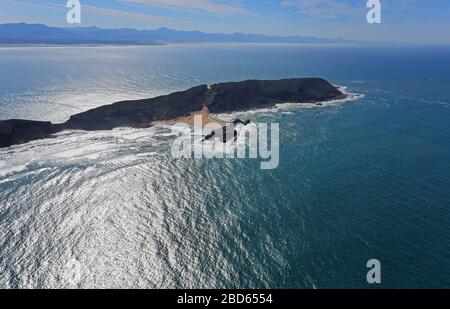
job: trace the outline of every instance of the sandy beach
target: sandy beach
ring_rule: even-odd
[[[222,127],[225,126],[226,122],[222,120],[213,117],[210,113],[207,107],[206,106],[200,111],[194,112],[188,115],[181,117],[169,120],[163,121],[157,121],[150,123],[153,125],[172,125],[180,123],[188,124],[188,125],[193,127],[194,125],[194,117],[199,115],[202,116],[202,123],[203,127],[205,126],[213,123],[217,124]]]

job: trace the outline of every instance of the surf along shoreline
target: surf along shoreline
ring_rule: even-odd
[[[34,140],[53,137],[55,133],[67,130],[82,130],[89,131],[110,130],[121,127],[145,128],[157,124],[173,124],[182,122],[192,126],[196,115],[201,115],[205,125],[213,123],[223,126],[226,122],[212,115],[214,115],[270,108],[286,102],[299,102],[297,104],[321,104],[325,102],[348,99],[348,95],[322,78],[293,78],[277,80],[252,80],[214,84],[210,85],[202,85],[185,90],[154,98],[130,101],[123,101],[103,106],[71,116],[69,120],[61,124],[54,124],[50,122],[19,120],[15,119],[0,121],[0,148],[26,143]]]

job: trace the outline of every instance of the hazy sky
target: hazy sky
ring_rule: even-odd
[[[119,28],[124,27],[144,29],[166,27],[182,30],[198,30],[208,32],[234,32],[314,36],[328,38],[342,37],[348,39],[371,41],[386,41],[416,43],[450,43],[450,0],[382,0],[382,24],[367,24],[366,17],[368,10],[366,6],[368,0],[81,0],[82,8],[82,22],[80,26],[96,26],[106,28]],[[53,26],[71,26],[66,23],[67,0],[0,0],[0,23],[20,22],[41,23]]]

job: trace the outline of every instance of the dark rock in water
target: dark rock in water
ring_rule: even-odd
[[[237,118],[234,122],[227,125],[221,128],[221,130],[217,130],[212,132],[206,136],[203,140],[204,141],[210,140],[211,139],[216,136],[221,135],[221,139],[223,143],[226,143],[233,139],[236,141],[238,133],[236,129],[237,124],[241,124],[245,126],[249,124],[250,124],[250,120],[245,121],[245,122]]]
[[[211,133],[207,135],[203,138],[202,142],[209,140],[215,136],[216,135],[216,131],[212,131]]]
[[[316,102],[316,106],[323,106],[323,103],[318,102],[317,104]]]
[[[212,136],[209,138],[204,137],[206,138],[203,140],[208,140],[218,135],[222,142],[225,143],[226,143],[233,139],[234,140],[238,139],[237,138],[237,131],[235,125],[231,124],[228,124],[228,125],[221,128],[221,130],[212,132]]]
[[[54,125],[47,122],[39,122],[12,120],[6,121],[0,121],[0,147],[4,147],[50,136],[54,133],[67,129],[90,130],[108,130],[120,127],[146,127],[151,126],[152,122],[178,118],[200,110],[206,106],[213,113],[244,111],[259,108],[272,107],[279,103],[289,102],[294,103],[314,103],[343,98],[347,96],[325,80],[318,78],[299,78],[270,81],[251,80],[247,81],[198,86],[187,90],[149,99],[130,101],[124,101],[97,108],[71,116],[66,123]]]
[[[54,127],[50,122],[43,122],[23,120],[7,120],[5,121],[0,121],[0,147],[8,147],[12,145],[20,144],[39,139],[48,138],[57,131]]]
[[[239,119],[237,119],[232,123],[235,125],[239,124],[243,124],[245,126],[249,124],[250,124],[251,121],[249,120],[245,121],[245,122]]]

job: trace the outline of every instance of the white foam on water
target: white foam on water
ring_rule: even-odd
[[[173,139],[174,137],[185,136],[181,138],[191,139],[193,133],[197,135],[199,131],[182,125],[157,125],[147,129],[120,128],[109,131],[97,131],[93,132],[79,131],[64,131],[57,134],[55,138],[33,141],[29,143],[10,147],[5,149],[0,149],[0,154],[3,159],[0,163],[0,177],[18,173],[26,171],[31,163],[38,163],[52,161],[61,163],[85,160],[96,160],[103,158],[110,160],[117,156],[121,156],[120,152],[126,147],[130,149],[141,146],[167,144],[167,138]],[[221,119],[231,122],[238,118],[247,117],[257,114],[270,114],[274,113],[291,114],[297,109],[308,108],[322,108],[360,99],[365,95],[347,92],[347,87],[337,86],[339,90],[348,96],[344,99],[322,102],[322,107],[315,104],[289,103],[277,104],[274,108],[259,109],[248,111],[213,115]],[[198,147],[215,152],[212,141],[202,142],[203,136],[210,132],[204,131],[202,135],[194,136],[194,149]],[[227,152],[234,151],[233,146],[239,145],[247,141],[240,133],[242,127],[238,126],[238,136],[236,141],[232,140],[226,148]],[[154,151],[144,152],[149,156],[156,155]],[[136,158],[144,156],[137,151]]]
[[[55,138],[37,140],[24,144],[16,145],[11,147],[0,149],[0,177],[4,177],[21,173],[32,173],[37,167],[30,168],[31,165],[49,164],[52,165],[71,164],[85,161],[100,162],[104,162],[124,157],[124,151],[134,153],[129,156],[143,157],[142,147],[151,146],[159,146],[162,142],[155,139],[156,137],[169,136],[165,131],[161,131],[156,128],[143,129],[125,128],[120,128],[109,131],[96,131],[92,132],[80,131],[64,131],[57,134]],[[154,151],[145,151],[146,156],[152,156],[157,153]]]
[[[0,162],[0,177],[4,177],[13,173],[17,173],[26,170],[28,164],[21,164],[13,165],[15,164],[9,165],[5,162]]]

